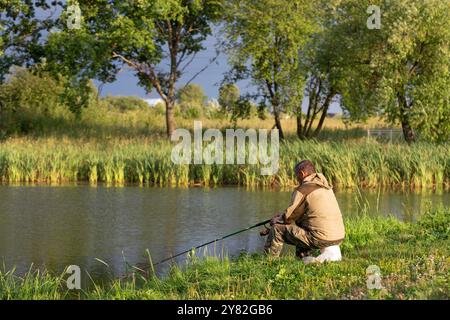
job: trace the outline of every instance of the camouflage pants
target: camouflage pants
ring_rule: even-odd
[[[284,243],[296,246],[296,256],[300,258],[310,255],[311,250],[339,244],[343,241],[342,240],[332,241],[326,241],[315,239],[310,232],[294,224],[275,224],[270,230],[265,246],[265,252],[269,255],[276,257],[280,255]]]

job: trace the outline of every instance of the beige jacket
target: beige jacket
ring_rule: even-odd
[[[288,208],[282,212],[282,217],[285,223],[291,223],[295,222],[298,226],[310,231],[313,236],[318,240],[331,241],[342,240],[345,236],[345,229],[340,209],[331,186],[322,174],[317,173],[306,177],[301,185],[292,193],[291,202]],[[308,189],[312,190],[303,201],[304,196],[302,193],[302,188],[305,192]]]

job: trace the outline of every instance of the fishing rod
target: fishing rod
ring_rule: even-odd
[[[173,259],[184,254],[188,253],[193,250],[195,250],[213,243],[216,242],[220,241],[235,235],[249,230],[266,224],[270,222],[272,220],[270,219],[264,221],[248,227],[244,229],[239,230],[230,234],[223,236],[223,237],[212,240],[197,246],[171,256],[160,261],[152,265],[154,266],[158,265]]]

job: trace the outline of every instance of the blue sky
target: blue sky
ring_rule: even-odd
[[[207,65],[210,66],[192,82],[202,85],[204,87],[206,95],[211,98],[217,97],[218,93],[218,84],[222,79],[224,73],[228,70],[227,59],[224,54],[219,55],[218,59],[213,64],[209,65],[210,60],[216,56],[215,47],[216,39],[213,37],[209,37],[205,43],[206,50],[198,53],[178,83],[178,87],[182,86],[185,83],[198,71]],[[150,95],[146,94],[145,90],[137,85],[137,79],[133,76],[133,71],[126,68],[118,75],[117,80],[113,83],[104,85],[102,91],[102,95],[110,94],[113,95],[136,95],[142,97],[146,97],[155,98],[159,97],[156,92],[152,92]],[[164,62],[160,64],[164,67]]]
[[[216,56],[216,51],[215,46],[217,41],[214,36],[210,36],[204,43],[206,49],[198,53],[176,86],[181,87],[195,75],[198,71],[207,66],[209,67],[194,79],[192,82],[201,85],[204,89],[206,95],[210,98],[217,98],[220,83],[223,79],[224,75],[229,69],[227,61],[227,57],[224,53],[220,53],[217,59],[211,65],[210,61]],[[113,83],[103,85],[101,92],[102,95],[134,95],[145,98],[160,98],[154,90],[151,94],[147,94],[143,88],[138,86],[137,81],[133,74],[132,70],[126,68],[118,75],[117,80]],[[243,81],[238,84],[242,93],[254,90],[249,81]],[[164,61],[161,65],[164,66]]]
[[[193,82],[200,85],[204,88],[206,95],[210,98],[217,98],[220,85],[225,73],[229,70],[229,66],[227,62],[227,57],[225,53],[220,53],[219,57],[214,63],[210,64],[210,60],[216,56],[216,46],[217,40],[214,36],[210,36],[205,42],[205,50],[198,53],[195,58],[179,81],[176,87],[181,87],[195,75],[200,70],[207,65],[209,65],[207,69],[197,76]],[[137,80],[132,71],[125,67],[117,77],[116,81],[112,83],[104,84],[101,89],[101,95],[132,95],[144,98],[159,98],[158,94],[154,91],[148,95],[143,88],[138,85]],[[242,81],[237,84],[243,94],[256,91],[249,81]],[[341,112],[341,109],[337,103],[333,103],[330,108],[329,112]],[[303,108],[305,110],[307,101],[304,101]]]
[[[201,85],[204,89],[206,95],[210,98],[217,98],[220,83],[223,79],[225,73],[229,70],[229,66],[227,62],[227,57],[225,53],[221,53],[218,58],[214,63],[210,64],[210,60],[216,56],[216,51],[215,46],[217,41],[214,36],[210,36],[205,42],[205,50],[197,54],[194,60],[190,65],[186,72],[179,81],[177,86],[181,87],[200,70],[207,65],[209,65],[207,69],[194,79],[193,83]],[[101,89],[101,95],[132,95],[144,98],[159,98],[158,94],[154,91],[148,95],[144,89],[137,84],[137,80],[132,71],[125,67],[118,76],[116,81],[112,83],[104,84]],[[250,92],[254,92],[255,90],[250,81],[242,81],[237,84],[243,94]],[[335,103],[330,106],[330,112],[340,112],[341,110],[338,104]],[[306,109],[305,102],[302,108]]]

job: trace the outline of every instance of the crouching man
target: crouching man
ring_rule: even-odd
[[[304,160],[296,165],[294,169],[299,185],[292,194],[291,202],[288,208],[271,219],[271,228],[260,233],[268,236],[265,246],[265,252],[272,256],[279,257],[284,243],[296,246],[296,257],[303,258],[304,262],[325,261],[336,261],[341,260],[340,246],[345,236],[345,229],[340,209],[331,186],[323,175],[316,172],[314,165],[308,160]],[[310,256],[311,249],[321,249],[321,254],[316,258]]]

